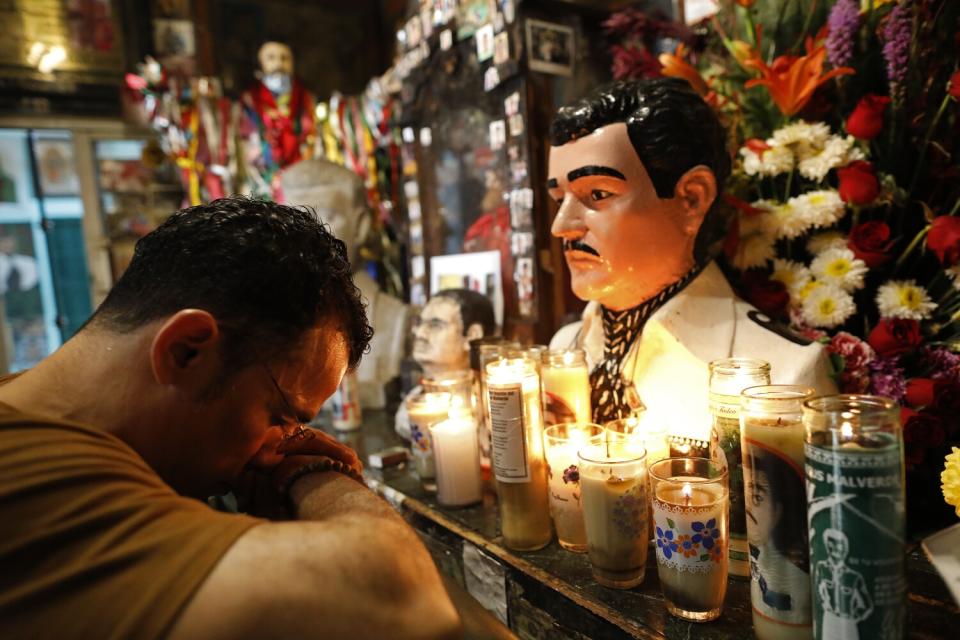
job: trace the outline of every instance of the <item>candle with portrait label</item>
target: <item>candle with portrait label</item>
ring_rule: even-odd
[[[355,371],[348,371],[344,375],[331,400],[332,408],[332,423],[334,428],[339,431],[352,431],[360,428],[362,424],[362,413],[359,398],[359,387]]]
[[[559,543],[565,549],[580,553],[587,551],[587,543],[583,516],[577,452],[583,447],[601,439],[603,434],[603,428],[593,423],[565,423],[547,427],[544,433],[544,447],[548,470],[548,479],[550,499],[550,508]]]
[[[750,577],[749,551],[746,536],[746,521],[741,460],[740,429],[740,394],[744,388],[770,384],[770,365],[762,360],[735,357],[712,361],[709,366],[709,403],[712,420],[711,457],[725,463],[729,469],[730,511],[729,571],[732,576]]]
[[[810,594],[809,554],[806,524],[807,516],[804,483],[804,430],[802,422],[802,403],[813,396],[814,389],[792,385],[770,385],[745,388],[741,395],[741,443],[745,491],[746,519],[751,568],[751,598],[755,636],[760,640],[800,640],[812,637],[812,620]]]
[[[815,639],[822,640],[837,638],[902,638],[905,634],[906,577],[905,572],[905,511],[903,451],[898,404],[887,398],[863,395],[837,395],[814,398],[803,404],[810,555],[812,610]]]
[[[589,376],[584,352],[581,348],[571,350],[553,350],[545,352],[542,356],[542,377],[544,394],[545,424],[549,425],[570,422],[590,422],[591,415]]]
[[[506,547],[522,551],[539,549],[548,544],[552,536],[542,435],[543,431],[540,382],[535,361],[525,356],[501,359],[487,364],[484,370],[491,430],[493,471],[496,479],[501,529]]]
[[[482,497],[479,450],[477,435],[477,423],[472,410],[460,410],[454,409],[451,413],[451,417],[435,424],[430,427],[436,468],[437,498],[440,505],[447,506],[462,506],[479,502]]]
[[[588,547],[587,552],[594,578],[600,584],[611,588],[629,589],[640,583],[644,579],[648,542],[647,474],[644,448],[633,441],[608,432],[603,443],[590,444],[579,451],[579,464],[584,520]]]
[[[702,458],[667,458],[651,465],[649,470],[658,570],[662,590],[669,613],[694,622],[704,622],[716,619],[721,614],[727,583],[728,549],[728,493],[726,469],[715,462]]]

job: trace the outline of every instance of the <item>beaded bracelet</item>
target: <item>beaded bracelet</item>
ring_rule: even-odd
[[[293,484],[298,480],[309,473],[333,471],[347,476],[363,484],[364,482],[362,476],[349,466],[341,461],[335,460],[324,456],[315,461],[305,464],[292,473],[280,488],[281,494],[289,497],[289,491]]]

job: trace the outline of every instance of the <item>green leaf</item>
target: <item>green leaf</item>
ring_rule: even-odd
[[[707,561],[709,558],[709,553],[704,553],[706,554],[701,554],[699,558],[700,560],[701,561]]]
[[[673,520],[667,518],[667,522],[670,528],[674,529],[677,527],[676,526]]]

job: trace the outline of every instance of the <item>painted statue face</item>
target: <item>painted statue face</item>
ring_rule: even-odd
[[[435,297],[430,299],[420,314],[419,321],[414,330],[413,358],[423,367],[425,372],[429,375],[439,372],[468,369],[469,345],[464,335],[459,304],[454,300],[444,297]]]
[[[288,45],[278,42],[266,42],[261,47],[258,53],[258,59],[261,71],[265,75],[280,74],[288,76],[293,75],[293,57],[291,49]]]
[[[679,197],[660,199],[628,136],[626,123],[612,123],[580,138],[549,150],[548,193],[560,205],[550,232],[563,241],[565,258],[570,269],[573,293],[583,300],[595,300],[611,310],[621,310],[634,307],[680,279],[694,267],[693,247],[702,216],[692,223]]]

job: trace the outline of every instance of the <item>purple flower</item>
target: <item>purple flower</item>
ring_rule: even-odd
[[[953,382],[960,385],[960,355],[956,354],[945,348],[925,348],[922,354],[922,367],[929,369],[929,377],[935,380],[940,380]]]
[[[883,38],[885,42],[883,49],[884,58],[887,64],[887,74],[891,87],[891,95],[896,95],[899,86],[905,78],[908,68],[909,51],[911,41],[912,19],[910,8],[905,4],[898,4],[890,13],[883,31]]]
[[[564,484],[573,483],[577,483],[579,480],[579,473],[577,465],[571,465],[564,470],[562,477]]]
[[[897,357],[877,358],[868,364],[871,371],[869,393],[888,397],[900,403],[904,400],[906,393],[906,384],[904,370],[901,366]]]
[[[825,44],[828,59],[833,66],[837,67],[846,65],[852,60],[856,34],[859,27],[859,3],[855,0],[838,0],[831,11],[828,19],[829,31]]]

